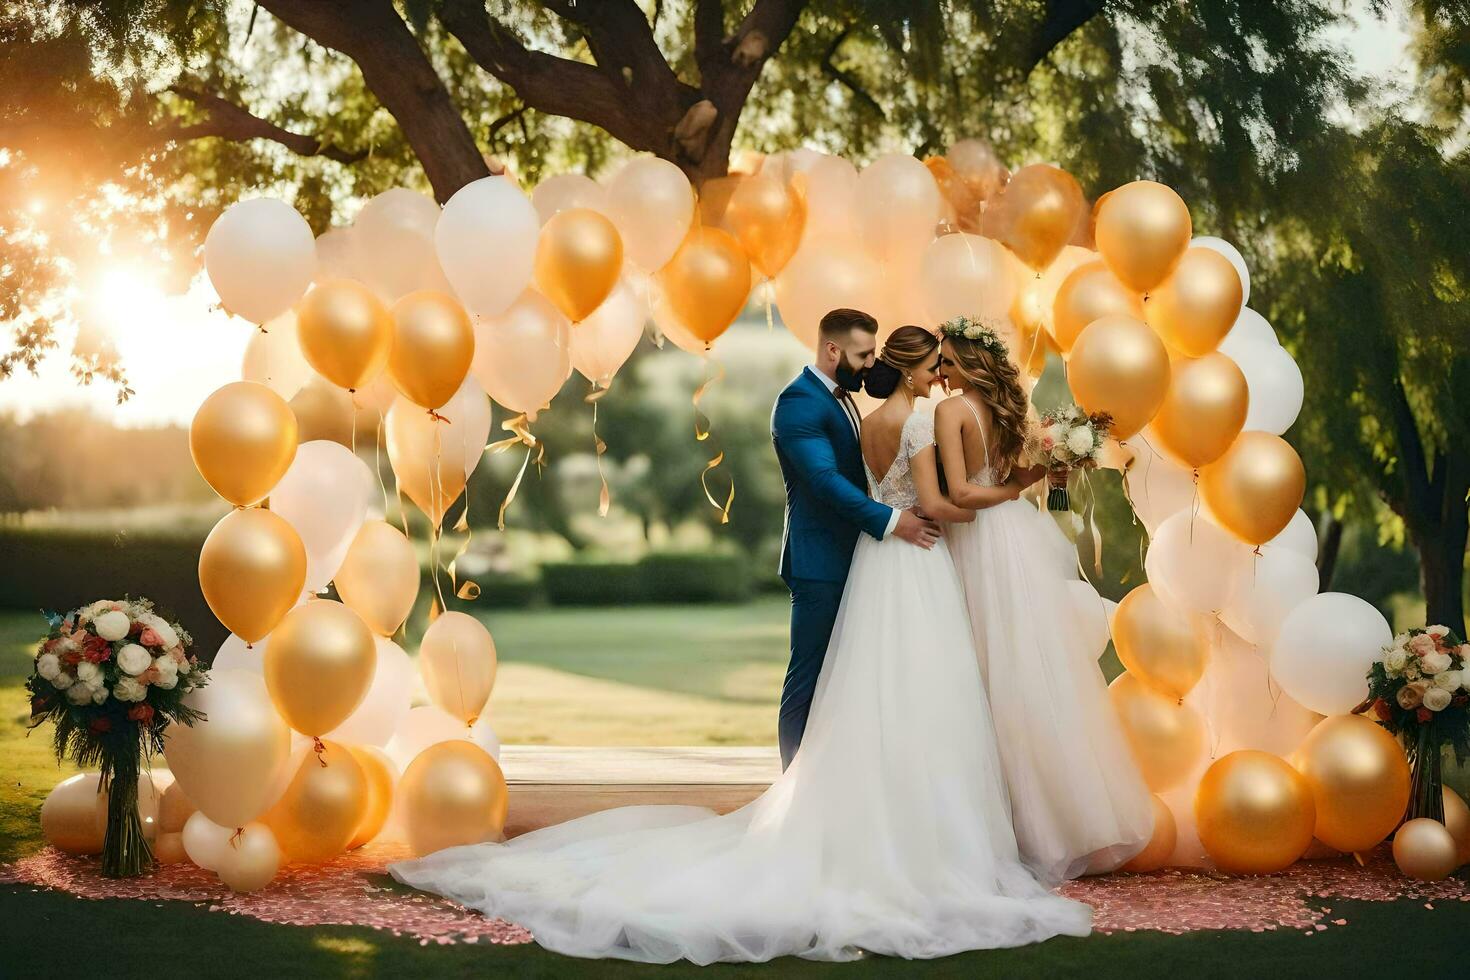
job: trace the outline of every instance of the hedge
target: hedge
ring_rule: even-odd
[[[667,552],[649,554],[637,563],[582,561],[544,564],[541,568],[543,589],[551,605],[610,605],[636,603],[737,602],[748,598],[752,591],[753,579],[745,556],[735,553]]]

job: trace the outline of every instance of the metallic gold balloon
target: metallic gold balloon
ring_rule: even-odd
[[[1201,470],[1199,484],[1201,496],[1220,524],[1248,544],[1259,545],[1271,540],[1287,526],[1303,501],[1306,479],[1303,465],[1295,450],[1281,437],[1263,432],[1242,432],[1222,457]]]
[[[294,458],[298,439],[298,425],[289,405],[270,388],[254,382],[242,381],[225,385],[209,396],[197,411],[190,428],[190,448],[197,470],[220,496],[237,506],[248,506],[263,500],[284,475]]]
[[[504,777],[497,763],[484,749],[467,740],[451,740],[432,745],[424,750],[410,763],[399,784],[398,792],[402,801],[402,814],[410,845],[414,853],[421,856],[449,847],[496,840],[502,836],[508,805],[508,795]]]
[[[1150,688],[1125,670],[1109,686],[1109,694],[1146,783],[1153,792],[1162,792],[1176,785],[1186,777],[1204,749],[1205,731],[1203,722],[1194,709]]]
[[[264,656],[263,673],[273,701],[289,726],[307,736],[318,737],[339,726],[364,699],[374,675],[377,648],[371,632],[356,613],[341,603],[326,599],[315,599],[293,609],[272,633]]]
[[[1385,729],[1361,715],[1330,716],[1316,725],[1297,748],[1291,761],[1306,780],[1314,796],[1316,815],[1315,836],[1328,846],[1344,853],[1368,850],[1386,838],[1401,821],[1410,795],[1410,772],[1403,748]]]
[[[352,446],[354,416],[355,412],[351,394],[318,376],[314,376],[288,403],[297,421],[300,443],[317,440],[330,440],[348,447]],[[372,416],[375,424],[378,417],[375,411]]]
[[[302,595],[306,571],[305,547],[290,524],[274,513],[261,509],[246,509],[227,513],[210,532],[200,552],[199,579],[202,593],[215,617],[231,632],[250,644],[270,633]]]
[[[727,329],[747,304],[751,287],[750,264],[739,244],[733,236],[718,229],[702,228],[691,231],[668,264],[657,274],[673,314],[699,339],[709,346]]]
[[[473,328],[467,313],[452,296],[432,290],[421,290],[402,297],[392,307],[393,341],[387,368],[394,385],[408,399],[427,409],[438,409],[456,393],[467,375],[474,356],[475,341]]]
[[[1068,362],[1068,380],[1076,402],[1089,413],[1107,412],[1113,419],[1112,437],[1123,441],[1137,433],[1151,420],[1163,402],[1169,385],[1169,359],[1164,345],[1146,324],[1129,316],[1111,315],[1094,321],[1086,327],[1073,345]]]
[[[1053,305],[1052,334],[1063,354],[1068,353],[1085,327],[1095,320],[1108,316],[1121,315],[1140,321],[1144,320],[1144,305],[1141,296],[1124,285],[1102,261],[1092,261],[1080,266],[1067,275],[1057,292]]]
[[[1233,443],[1245,424],[1249,405],[1249,394],[1245,376],[1233,360],[1223,353],[1213,352],[1197,358],[1179,358],[1171,363],[1171,380],[1165,398],[1152,422],[1160,446],[1167,454],[1190,468],[1198,468],[1219,459]]]
[[[67,853],[84,855],[101,853],[106,828],[108,797],[99,791],[100,777],[95,773],[84,773],[72,776],[57,784],[48,795],[41,808],[40,819],[42,832],[47,843]]]
[[[1213,351],[1234,325],[1243,305],[1243,286],[1239,275],[1228,258],[1208,248],[1197,247],[1186,250],[1171,275],[1150,293],[1146,306],[1146,319],[1171,348],[1189,357],[1201,357]]]
[[[1165,867],[1177,844],[1177,825],[1172,812],[1158,795],[1152,795],[1151,799],[1154,816],[1154,827],[1152,836],[1145,848],[1123,866],[1121,870],[1139,873],[1152,872]]]
[[[1456,841],[1457,847],[1457,867],[1470,862],[1470,806],[1452,789],[1443,787],[1444,824]]]
[[[349,850],[362,846],[376,838],[386,824],[392,810],[394,783],[397,777],[396,768],[383,750],[373,746],[347,746],[361,767],[367,782],[367,800],[361,820],[348,845]]]
[[[483,713],[492,689],[497,669],[496,647],[490,633],[478,619],[461,612],[450,611],[442,614],[430,624],[420,643],[419,664],[430,698],[446,712],[470,725]]]
[[[1070,239],[1080,217],[1085,214],[1086,203],[1078,182],[1064,170],[1045,164],[1033,164],[1017,171],[999,194],[987,204],[981,219],[981,233],[1004,244],[1031,269],[1041,271],[1048,266]]]
[[[783,181],[769,175],[760,174],[738,180],[723,214],[723,223],[733,232],[753,266],[769,279],[775,277],[791,258],[800,243],[806,220],[805,198],[798,187],[787,187]]]
[[[383,521],[366,521],[357,532],[333,581],[344,604],[357,613],[372,631],[382,636],[392,636],[411,612],[419,590],[421,577],[417,556],[410,542],[399,529]]]
[[[317,372],[339,387],[355,390],[364,386],[378,376],[386,366],[393,341],[392,323],[388,311],[369,288],[353,280],[339,279],[320,284],[309,293],[297,308],[298,336],[303,355]]]
[[[1111,191],[1097,202],[1095,227],[1097,247],[1104,260],[1121,281],[1135,292],[1148,293],[1168,277],[1188,247],[1192,233],[1192,223],[1187,205],[1170,187],[1147,180],[1132,182]]]
[[[359,761],[346,747],[334,742],[325,742],[322,753],[306,752],[280,799],[267,811],[262,820],[273,832],[286,861],[315,863],[327,860],[344,851],[361,825],[369,802],[369,782]]]
[[[251,892],[264,887],[273,880],[283,860],[283,853],[272,830],[263,823],[253,822],[241,828],[232,836],[224,849],[215,870],[221,881],[235,893]]]
[[[1164,603],[1147,582],[1132,590],[1117,607],[1112,620],[1112,637],[1121,662],[1129,673],[1150,687],[1171,698],[1180,699],[1191,690],[1203,675],[1209,647],[1202,631],[1185,616]]]
[[[1458,867],[1458,844],[1445,825],[1432,819],[1422,817],[1406,821],[1394,835],[1392,851],[1397,866],[1406,876],[1423,881],[1436,881],[1445,878]]]
[[[1228,754],[1211,765],[1202,778],[1195,799],[1196,824],[1201,842],[1221,871],[1249,874],[1268,874],[1285,869],[1301,857],[1311,843],[1315,821],[1314,797],[1305,779],[1282,758],[1259,750],[1242,750]]]
[[[602,214],[589,208],[575,208],[556,213],[541,228],[535,255],[535,286],[574,323],[584,320],[606,299],[616,284],[621,273],[623,258],[622,241],[614,224]]]
[[[466,482],[463,454],[444,432],[442,424],[405,399],[398,399],[390,408],[385,419],[386,449],[398,486],[436,526],[440,523],[445,512],[463,492]]]

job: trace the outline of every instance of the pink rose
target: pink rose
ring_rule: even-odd
[[[1426,633],[1414,635],[1408,642],[1407,647],[1410,652],[1417,656],[1422,657],[1436,652],[1436,645],[1434,637]]]
[[[139,641],[143,646],[160,647],[163,645],[162,640],[158,633],[152,628],[145,628],[139,637]]]

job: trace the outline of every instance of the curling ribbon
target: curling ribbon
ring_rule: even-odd
[[[1089,470],[1083,469],[1081,473],[1082,478],[1081,485],[1085,490],[1085,501],[1083,505],[1083,530],[1090,534],[1093,545],[1093,566],[1095,575],[1102,576],[1102,535],[1096,520],[1096,492],[1092,485]]]
[[[497,527],[503,531],[505,527],[505,513],[514,500],[527,468],[534,453],[538,467],[544,462],[545,446],[530,432],[528,420],[523,413],[502,423],[502,429],[514,435],[490,444],[487,449],[494,453],[501,453],[518,445],[527,446],[527,452],[520,468],[499,509]]]
[[[712,378],[708,373],[710,362],[706,359],[706,377],[693,394],[691,399],[695,417],[694,424],[696,441],[704,442],[709,438],[711,431],[708,418],[698,409],[700,401],[712,386],[724,378],[725,372],[721,364],[714,362],[716,373]],[[711,471],[721,465],[724,460],[724,454],[721,450],[705,465],[700,478],[701,486],[710,505],[720,512],[720,525],[727,524],[729,520],[729,513],[735,494],[735,483],[732,475],[730,488],[725,502],[722,507],[709,489],[707,478]],[[701,427],[701,418],[705,424]]]
[[[592,405],[592,420],[596,465],[601,486],[600,491],[598,511],[599,517],[606,517],[610,508],[610,490],[604,473],[603,456],[608,448],[605,443],[598,435],[597,429],[598,419],[598,402],[610,391],[610,378],[604,386],[594,382],[592,388],[583,400]]]
[[[442,480],[441,465],[443,447],[440,429],[436,423],[434,431],[434,444],[430,467],[430,489],[431,509],[441,516],[430,521],[429,532],[431,579],[441,607],[447,608],[439,578],[442,532],[441,524],[445,493]],[[442,421],[448,424],[448,419],[431,411],[436,421]]]

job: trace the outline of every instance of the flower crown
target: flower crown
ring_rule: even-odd
[[[995,356],[1003,358],[1008,356],[1008,350],[996,331],[989,323],[961,315],[952,318],[941,325],[940,331],[943,336],[954,338],[961,338],[975,343]]]

